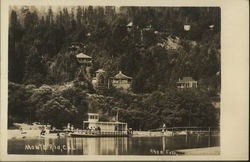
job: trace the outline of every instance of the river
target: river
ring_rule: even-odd
[[[171,151],[181,149],[196,148],[218,146],[220,145],[220,140],[219,136],[206,136],[188,135],[190,136],[182,135],[176,136],[152,137],[118,137],[114,138],[110,137],[104,138],[74,138],[70,137],[52,138],[38,138],[34,139],[30,138],[18,139],[8,139],[8,154],[31,154],[64,155],[168,155],[172,154]]]

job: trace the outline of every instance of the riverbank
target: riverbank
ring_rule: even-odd
[[[35,138],[40,137],[41,130],[39,129],[21,129],[23,130],[17,129],[9,129],[8,132],[8,137],[9,139],[18,138]],[[162,137],[166,136],[181,135],[186,135],[186,132],[181,131],[177,132],[177,130],[173,135],[173,132],[169,131],[162,132],[158,132],[142,131],[133,131],[133,137]]]
[[[157,132],[143,131],[133,131],[133,137],[149,137],[156,136],[154,137],[163,136],[172,136],[173,134],[173,133],[169,131],[161,132]]]
[[[218,146],[216,147],[212,147],[200,148],[190,149],[176,150],[176,151],[184,154],[185,155],[220,155],[220,147]]]
[[[41,130],[37,129],[26,130],[22,130],[22,131],[18,129],[11,129],[13,130],[8,130],[8,137],[9,139],[18,138],[35,138],[40,137]],[[161,132],[157,132],[141,131],[134,131],[133,133],[133,137],[151,137],[168,136],[172,136],[172,132],[168,132],[168,131],[163,133]]]

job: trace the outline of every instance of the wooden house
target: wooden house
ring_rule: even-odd
[[[111,85],[116,88],[121,89],[126,91],[131,89],[132,81],[132,77],[131,77],[124,75],[120,70],[119,73],[115,75],[116,76],[110,78]]]
[[[76,55],[76,58],[78,62],[79,63],[83,65],[90,66],[92,65],[92,57],[89,56],[83,53],[80,53]]]
[[[182,89],[189,88],[198,88],[198,82],[191,77],[183,77],[181,80],[180,78],[178,82],[176,82],[177,89],[178,88]]]

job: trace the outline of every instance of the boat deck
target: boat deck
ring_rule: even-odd
[[[127,137],[131,134],[129,134],[122,132],[97,132],[93,133],[79,132],[73,132],[75,133],[70,133],[70,136],[73,137]]]

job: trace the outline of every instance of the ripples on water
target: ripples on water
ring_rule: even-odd
[[[104,138],[74,138],[70,137],[58,138],[20,139],[8,139],[8,154],[39,154],[68,155],[149,155],[168,154],[173,150],[192,148],[206,147],[219,146],[220,141],[219,136],[188,136],[183,135],[183,136],[157,137],[124,137],[110,138],[112,137]]]

